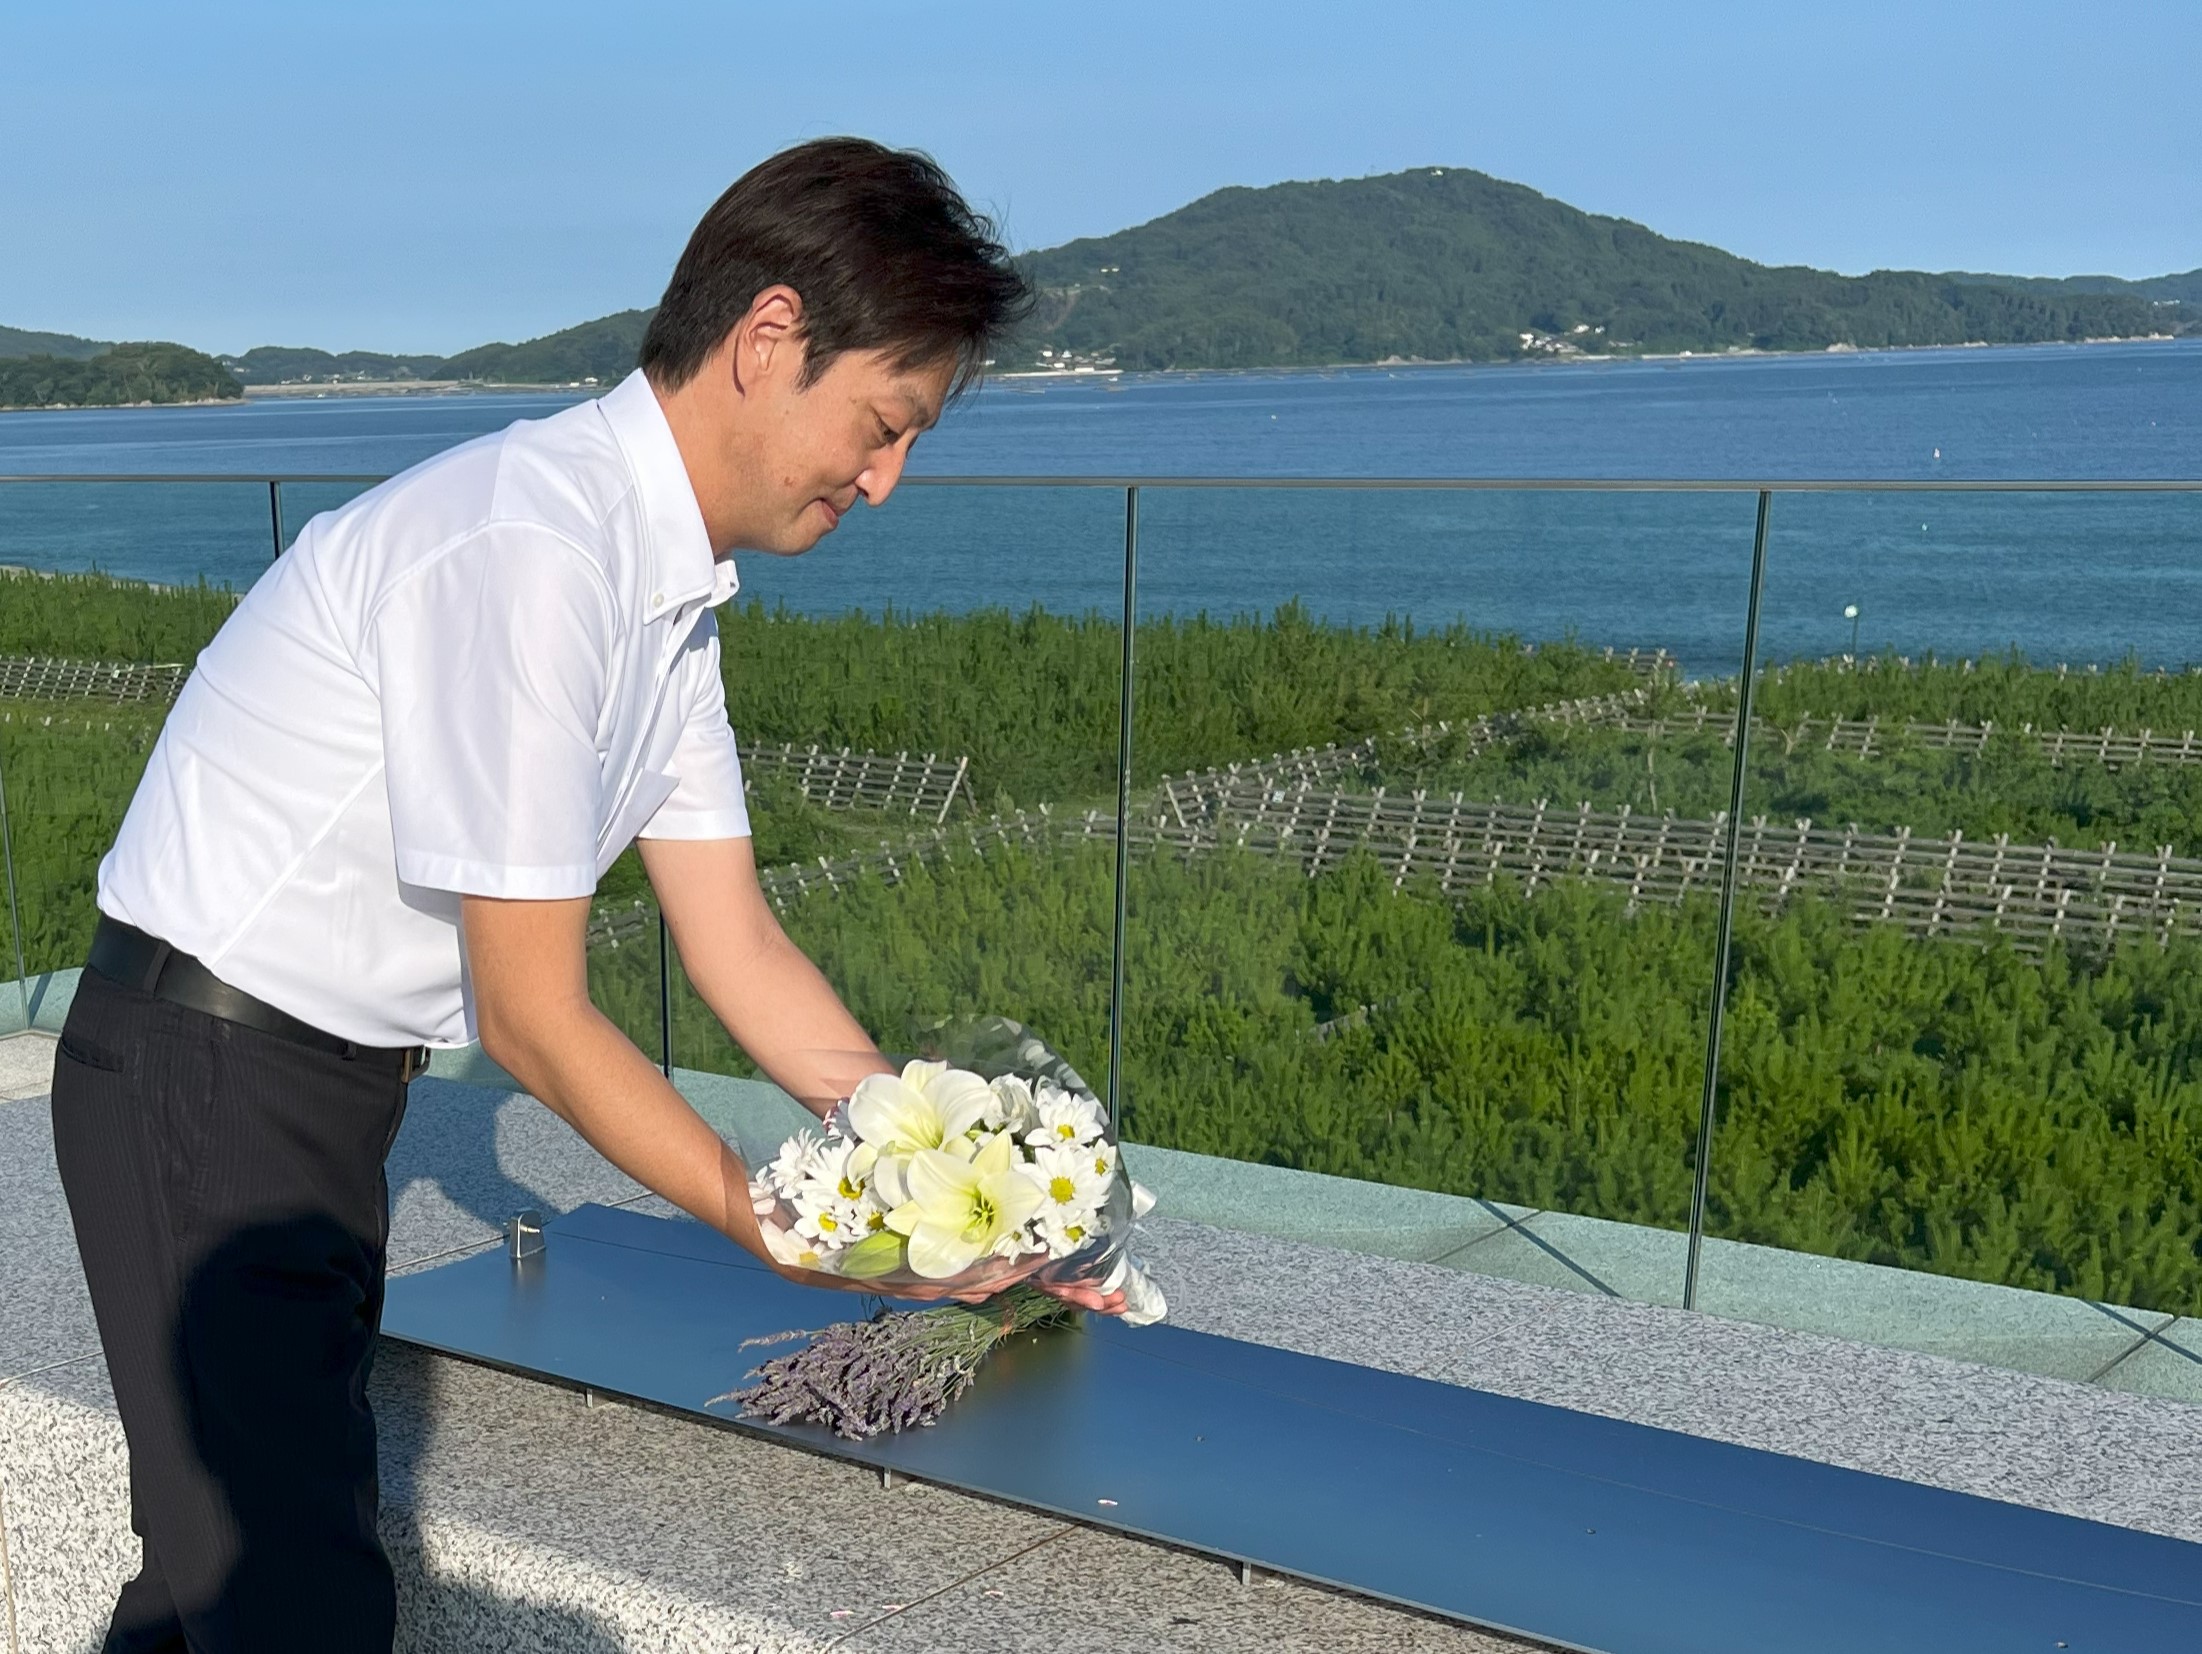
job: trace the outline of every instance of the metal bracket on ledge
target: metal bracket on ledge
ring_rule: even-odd
[[[526,1209],[507,1219],[505,1233],[508,1257],[515,1265],[542,1254],[545,1246],[542,1213],[536,1209]]]
[[[893,1490],[912,1484],[913,1479],[905,1474],[890,1468],[881,1467],[879,1471],[880,1485],[883,1490]]]

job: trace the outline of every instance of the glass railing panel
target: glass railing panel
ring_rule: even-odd
[[[1779,495],[1774,499],[1745,801],[1717,1131],[1698,1304],[1710,1310],[2090,1381],[2182,1365],[2148,1337],[2202,1311],[2202,945],[2193,917],[2202,907],[2202,494],[1877,493]],[[1700,740],[1699,726],[1733,728],[1737,685],[1707,682],[1671,716],[1663,741]],[[2202,1366],[2184,1362],[2185,1382],[2202,1400]]]
[[[244,591],[267,565],[275,544],[269,486],[265,480],[241,479],[235,482],[104,482],[96,480],[0,484],[0,563],[46,571],[100,571],[113,576],[166,586],[195,582]]]
[[[1127,1119],[1161,1192],[1165,1213],[1589,1291],[1679,1301],[1712,995],[1719,858],[1715,819],[1729,792],[1731,759],[1717,737],[1655,746],[1643,730],[1740,659],[1755,513],[1749,493],[1152,489],[1141,494],[1131,944],[1125,1006]]]
[[[313,517],[334,510],[356,498],[374,485],[369,480],[337,482],[307,481],[285,481],[279,485],[274,506],[274,527],[279,528],[282,547],[287,550],[296,540],[300,532]]]
[[[10,932],[0,950],[0,977],[16,978],[18,950],[32,987],[0,993],[0,1022],[20,1021],[26,996],[49,1002],[30,1006],[40,1024],[50,1021],[55,987],[47,975],[79,967],[95,924],[97,865],[110,846],[167,713],[201,647],[213,636],[272,551],[266,483],[136,484],[91,481],[0,485],[0,784],[6,790],[6,857],[13,869],[14,899],[0,920]]]
[[[741,592],[719,615],[730,715],[742,751],[760,876],[783,925],[886,1052],[902,1055],[930,1052],[973,1019],[1000,1016],[1023,1024],[1098,1087],[1106,1083],[1114,892],[1112,839],[1118,735],[1124,494],[1108,488],[906,488],[878,511],[856,511],[819,547],[796,559],[737,553]],[[755,1078],[757,1070],[676,965],[673,1056],[683,1084],[707,1101],[741,1095],[707,1077]]]

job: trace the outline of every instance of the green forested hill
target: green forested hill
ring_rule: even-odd
[[[1806,267],[1761,265],[1709,246],[1670,239],[1626,220],[1589,214],[1525,187],[1462,168],[1425,168],[1385,176],[1222,189],[1144,225],[1022,256],[1044,299],[1034,324],[1000,354],[1002,367],[1039,365],[1042,351],[1136,368],[1268,367],[1395,359],[1484,360],[1657,352],[2046,342],[2202,329],[2202,269],[2134,282],[2099,276],[2053,278],[1897,271],[1850,277]],[[519,344],[488,343],[450,357],[262,346],[221,363],[248,385],[309,378],[446,379],[526,384],[613,383],[631,370],[651,309],[616,313]],[[109,348],[93,341],[0,328],[0,356],[85,357]]]
[[[90,358],[113,348],[110,342],[87,339],[72,335],[0,326],[0,358],[26,357],[36,355],[78,360]]]
[[[438,377],[443,359],[433,354],[402,356],[363,351],[332,352],[310,347],[259,346],[234,357],[222,357],[223,364],[244,384],[270,384],[309,379],[393,380]]]
[[[2039,342],[2167,331],[2163,312],[2134,294],[2050,291],[1906,271],[1848,277],[1802,267],[1766,267],[1710,247],[1669,239],[1628,221],[1588,214],[1526,188],[1465,169],[1430,168],[1378,177],[1221,190],[1147,224],[1027,256],[1025,266],[1048,296],[1026,348],[1112,355],[1124,367],[1243,367],[1410,358],[1486,359],[1601,351],[1699,351]]]
[[[1949,279],[1970,284],[2000,285],[2033,292],[2072,294],[2116,294],[2139,298],[2161,305],[2181,305],[2202,307],[2202,267],[2189,271],[2136,280],[2100,275],[2082,275],[2067,277],[2016,277],[1974,272],[1948,272]]]
[[[655,307],[621,312],[516,345],[501,343],[485,344],[443,361],[436,377],[514,383],[571,383],[593,378],[603,385],[615,382],[633,369],[644,332]]]
[[[89,406],[184,402],[241,397],[242,385],[214,358],[170,342],[119,344],[90,359],[73,359],[52,355],[0,358],[0,407]]]

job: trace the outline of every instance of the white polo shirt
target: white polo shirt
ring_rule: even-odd
[[[736,590],[731,562],[715,559],[686,471],[654,393],[639,371],[602,399],[453,448],[309,524],[202,653],[167,722],[99,879],[99,908],[194,955],[227,982],[323,1029],[370,1046],[455,1045],[474,1037],[457,926],[461,893],[529,899],[582,897],[636,836],[704,840],[750,832],[712,610]]]

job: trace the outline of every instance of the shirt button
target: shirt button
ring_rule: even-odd
[[[651,599],[653,606],[660,607],[664,606],[665,600],[662,593],[654,593]]]

